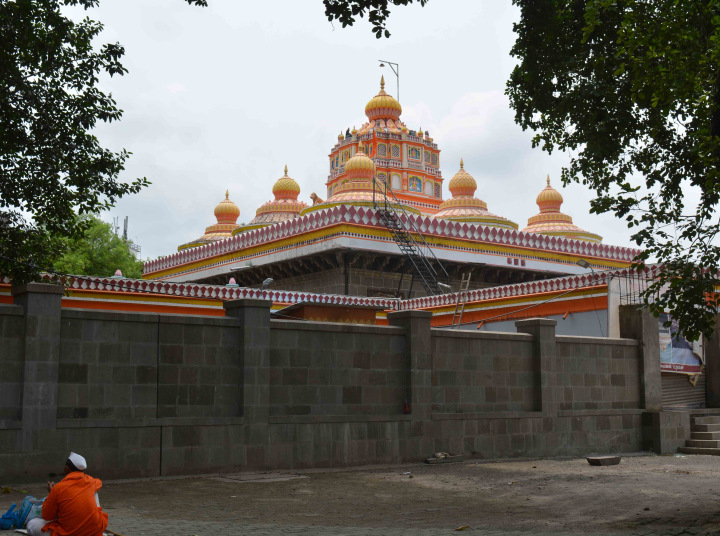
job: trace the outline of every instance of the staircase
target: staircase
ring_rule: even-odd
[[[429,296],[449,292],[449,288],[442,290],[440,278],[449,281],[449,276],[432,251],[421,233],[394,194],[385,184],[379,183],[376,178],[373,182],[373,203],[377,215],[385,227],[389,230],[400,250],[411,264],[414,273]],[[401,215],[405,215],[404,221]]]
[[[691,439],[686,441],[686,446],[678,448],[678,452],[688,454],[720,455],[720,416],[706,416],[702,417],[691,417],[692,421],[691,432]]]

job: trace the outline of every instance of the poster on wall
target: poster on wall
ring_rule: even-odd
[[[660,357],[661,371],[685,374],[696,375],[701,373],[704,363],[702,355],[702,349],[698,342],[691,342],[686,340],[683,335],[678,333],[678,323],[668,313],[661,313],[658,318],[659,328]],[[670,325],[666,327],[664,324],[670,320]]]

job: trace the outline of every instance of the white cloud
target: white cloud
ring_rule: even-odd
[[[173,94],[184,92],[188,91],[186,87],[182,84],[178,82],[173,83],[166,86],[166,91]]]

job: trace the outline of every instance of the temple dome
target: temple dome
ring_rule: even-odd
[[[449,182],[448,187],[453,197],[462,196],[473,196],[477,188],[477,184],[475,180],[468,172],[464,170],[464,163],[462,159],[460,161],[460,169]]]
[[[540,212],[558,212],[564,200],[560,193],[550,185],[549,174],[546,180],[547,184],[537,197],[536,202],[540,208]]]
[[[216,241],[231,237],[234,230],[238,228],[237,220],[240,214],[240,211],[236,204],[229,199],[229,191],[226,189],[225,199],[218,204],[214,209],[214,213],[217,223],[209,226],[205,229],[205,234],[197,239],[179,246],[178,251],[189,248],[201,246]]]
[[[300,187],[296,181],[288,176],[287,164],[284,169],[284,175],[277,180],[272,189],[275,199],[267,202],[257,209],[255,217],[246,225],[236,230],[233,234],[235,234],[277,223],[295,218],[299,216],[301,211],[307,207],[306,203],[297,200],[300,193]]]
[[[235,224],[240,214],[240,209],[236,204],[229,199],[229,190],[226,190],[226,195],[224,200],[222,201],[215,207],[214,212],[218,224],[226,223],[229,224]]]
[[[393,97],[385,92],[384,88],[385,84],[384,77],[381,77],[380,92],[368,102],[365,108],[365,114],[371,122],[380,119],[389,119],[394,121],[398,120],[402,112],[402,108],[399,102]]]
[[[474,197],[477,186],[475,179],[465,170],[462,158],[460,164],[460,169],[450,181],[449,188],[453,197],[445,201],[439,206],[440,210],[432,217],[439,219],[464,222],[513,230],[518,228],[517,224],[507,219],[489,212],[486,203],[482,200]]]
[[[559,211],[564,199],[562,195],[550,185],[550,180],[548,174],[546,186],[537,197],[536,201],[540,209],[540,213],[528,219],[528,226],[521,231],[526,232],[554,236],[556,236],[596,243],[602,242],[602,237],[584,230],[573,224],[572,217]]]
[[[288,172],[287,165],[285,165],[284,172],[284,176],[277,180],[273,187],[272,191],[276,199],[276,200],[285,199],[297,200],[300,193],[300,186],[295,180],[288,176]]]
[[[357,151],[345,164],[345,170],[346,178],[353,180],[363,179],[372,180],[375,170],[375,165],[372,159],[366,155],[361,144]]]
[[[375,185],[376,195],[383,195],[376,192],[385,190],[386,186],[375,177],[375,165],[372,159],[365,154],[363,146],[359,144],[357,152],[345,163],[345,177],[335,188],[331,196],[325,201],[307,208],[303,211],[301,215],[317,210],[328,208],[337,205],[373,206],[373,182]],[[407,212],[419,214],[419,210],[407,205],[403,205]]]

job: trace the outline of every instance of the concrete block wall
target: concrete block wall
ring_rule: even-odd
[[[586,337],[557,336],[558,372],[558,398],[559,410],[636,409],[642,407],[641,392],[641,367],[638,359],[637,346],[634,341],[610,340],[600,338]]]
[[[297,415],[390,415],[402,413],[403,404],[408,398],[407,365],[404,333],[397,328],[340,324],[322,324],[292,321],[271,321],[271,332],[269,394],[270,416]]]
[[[62,310],[61,318],[57,413],[58,419],[105,419],[110,420],[157,417],[157,343],[158,315],[130,315],[119,313],[73,310]]]
[[[516,334],[431,330],[429,311],[405,311],[388,313],[388,327],[270,320],[270,301],[250,300],[227,301],[225,318],[88,311],[61,309],[60,293],[49,284],[16,289],[16,306],[0,306],[0,337],[11,342],[0,358],[22,372],[22,376],[0,376],[0,391],[16,389],[21,377],[21,396],[5,402],[6,416],[0,434],[0,473],[19,480],[45,478],[49,472],[57,472],[69,450],[82,451],[101,478],[303,467],[327,467],[420,460],[440,450],[480,458],[569,455],[640,450],[656,428],[644,415],[656,389],[647,345],[636,341],[557,337],[553,319],[518,320]]]
[[[23,385],[23,367],[25,318],[23,308],[18,306],[0,306],[0,376],[2,383],[2,389],[0,389],[0,420],[19,420],[21,413],[21,405]]]
[[[531,335],[526,334],[482,333],[465,331],[433,330],[432,370],[433,401],[431,410],[442,413],[457,412],[538,411],[537,402],[540,385],[535,369]]]

